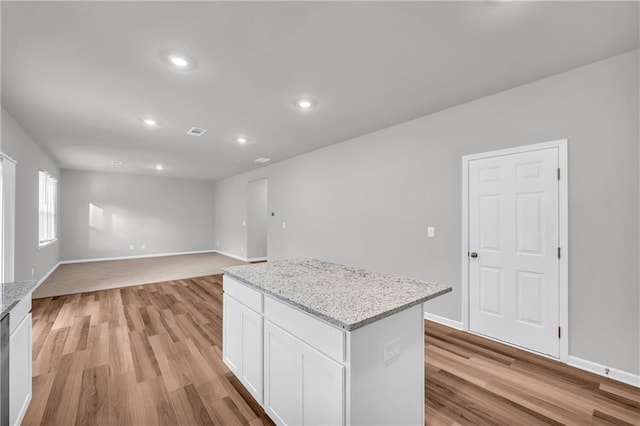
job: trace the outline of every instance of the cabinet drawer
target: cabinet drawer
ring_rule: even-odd
[[[263,312],[262,304],[263,297],[262,293],[253,289],[246,285],[241,283],[228,275],[224,275],[223,280],[223,289],[225,293],[231,296],[251,309],[259,313]]]
[[[23,320],[27,316],[31,310],[31,294],[28,294],[11,310],[9,319],[10,325],[10,334],[13,333],[16,328]]]
[[[266,295],[264,302],[264,307],[265,317],[285,330],[297,337],[304,342],[336,360],[342,362],[345,360],[345,337],[344,332],[311,316],[274,299]]]

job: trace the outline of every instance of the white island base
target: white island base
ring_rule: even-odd
[[[223,357],[226,364],[277,425],[424,425],[424,324],[422,303],[349,331],[329,323],[225,274],[224,280],[223,335]]]

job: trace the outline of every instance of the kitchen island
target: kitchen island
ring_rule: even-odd
[[[388,275],[311,259],[295,259],[223,268],[223,360],[276,424],[296,425],[315,424],[340,424],[413,425],[424,424],[424,332],[423,303],[448,292],[452,288],[439,284]]]

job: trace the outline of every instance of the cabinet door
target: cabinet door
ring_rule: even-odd
[[[262,344],[263,340],[263,320],[262,316],[246,307],[241,306],[242,314],[242,359],[241,378],[249,391],[258,402],[262,405],[263,362]]]
[[[32,317],[30,312],[14,330],[10,337],[10,369],[9,378],[10,382],[9,387],[9,409],[10,425],[18,425],[22,420],[30,402],[32,389]]]
[[[301,345],[301,358],[302,412],[302,425],[344,425],[344,366],[306,345]]]
[[[223,297],[223,358],[226,365],[239,377],[241,377],[242,359],[242,308],[240,304],[232,298],[225,294]]]
[[[223,301],[223,354],[224,362],[242,382],[258,403],[262,404],[263,362],[262,352],[263,326],[263,319],[261,315],[253,311],[236,300],[232,297],[225,294]]]
[[[278,425],[297,425],[301,423],[300,379],[299,368],[299,344],[295,338],[269,321],[265,321],[264,356],[265,381],[264,406],[265,410]]]

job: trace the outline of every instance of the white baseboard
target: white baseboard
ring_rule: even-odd
[[[218,250],[214,250],[216,253],[229,257],[246,262],[249,262],[249,259],[242,257],[241,256],[225,252]]]
[[[219,254],[239,260],[246,262],[251,262],[266,261],[268,257],[260,257],[248,258],[233,254],[225,252],[218,250],[212,250],[215,252]]]
[[[39,279],[38,280],[36,285],[34,288],[34,290],[38,288],[56,269],[60,266],[61,262],[58,262],[43,276]]]
[[[218,252],[215,250],[203,250],[201,251],[192,251],[182,252],[166,253],[146,254],[142,255],[122,256],[115,257],[97,258],[84,259],[64,260],[59,263],[61,264],[84,263],[93,262],[97,262],[119,260],[124,260],[145,258],[160,257],[183,255],[194,254],[211,253]]]
[[[462,322],[454,320],[434,314],[425,312],[423,317],[428,320],[442,324],[462,331]]]
[[[590,361],[570,355],[568,361],[568,365],[584,370],[628,384],[633,386],[640,387],[640,375],[636,375],[631,373]],[[608,375],[606,371],[608,368]]]

